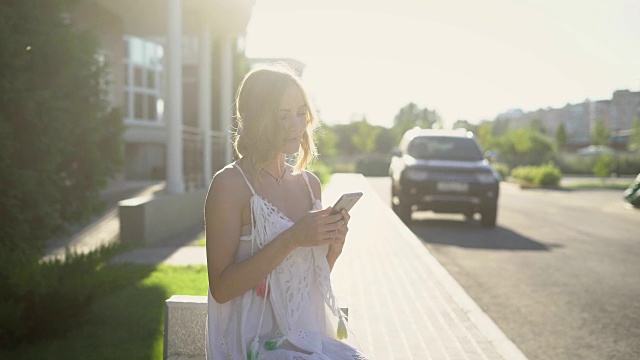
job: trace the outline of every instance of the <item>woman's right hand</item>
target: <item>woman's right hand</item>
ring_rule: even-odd
[[[323,245],[332,243],[338,234],[338,230],[344,223],[343,217],[340,213],[331,215],[332,207],[329,207],[322,210],[312,211],[308,212],[304,217],[296,222],[289,230],[292,241],[294,247],[310,247]]]

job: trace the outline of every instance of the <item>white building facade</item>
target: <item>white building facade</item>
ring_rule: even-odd
[[[231,133],[233,100],[237,73],[235,58],[244,50],[237,48],[238,39],[243,39],[254,0],[92,0],[79,8],[72,16],[74,24],[94,32],[100,40],[104,55],[110,65],[109,96],[113,105],[122,108],[125,125],[125,167],[122,178],[137,180],[167,179],[166,190],[170,193],[180,193],[192,188],[207,186],[214,172],[232,159]]]

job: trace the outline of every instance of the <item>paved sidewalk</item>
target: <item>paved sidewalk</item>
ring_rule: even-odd
[[[120,189],[112,191],[104,195],[108,200],[114,204],[101,215],[85,226],[79,229],[72,235],[53,240],[48,245],[45,250],[45,254],[44,258],[64,258],[66,248],[81,252],[87,252],[95,249],[103,245],[110,244],[119,240],[120,224],[118,216],[117,200],[132,197],[140,197],[153,196],[154,193],[162,192],[165,186],[164,182],[156,181],[154,182],[132,182],[122,185]]]
[[[335,174],[323,193],[323,204],[332,204],[342,192],[361,191],[365,194],[362,199],[351,211],[350,232],[342,256],[337,262],[332,275],[333,283],[341,305],[349,307],[349,322],[365,353],[375,359],[527,359],[520,351],[476,304],[428,251],[418,238],[397,218],[388,205],[383,203],[363,176],[352,174]]]
[[[372,359],[420,359],[517,360],[526,358],[437,261],[415,235],[400,221],[387,204],[383,203],[361,174],[335,174],[322,193],[324,206],[331,204],[344,192],[361,191],[365,194],[351,211],[350,232],[342,255],[336,264],[332,274],[333,284],[341,307],[349,307],[349,323],[363,351]],[[206,264],[205,248],[201,246],[180,246],[176,244],[169,246],[157,246],[135,249],[116,258],[119,262],[158,263],[177,265]],[[101,234],[101,226],[97,225],[82,236],[76,236],[74,243],[87,248],[100,237],[92,240],[90,235]],[[117,218],[112,216],[102,226],[112,231]],[[201,235],[196,235],[177,243],[188,244]]]

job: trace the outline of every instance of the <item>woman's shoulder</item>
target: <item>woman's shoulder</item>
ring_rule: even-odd
[[[321,191],[322,188],[321,183],[319,179],[314,173],[310,171],[305,169],[304,171],[303,169],[303,174],[307,177],[310,186],[313,191],[316,198],[319,198]]]
[[[214,174],[209,189],[209,194],[214,193],[228,197],[235,198],[243,196],[250,195],[250,191],[246,182],[242,174],[239,169],[235,168],[234,164],[229,164]]]

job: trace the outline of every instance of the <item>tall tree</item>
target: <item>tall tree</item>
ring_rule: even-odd
[[[385,127],[379,127],[380,131],[376,139],[375,151],[379,153],[386,154],[390,153],[392,149],[398,145],[400,139],[393,130]]]
[[[421,128],[432,128],[434,124],[437,124],[441,122],[441,116],[434,110],[430,110],[426,108],[421,108],[414,103],[411,102],[399,110],[394,119],[394,129],[398,134],[402,134],[406,131],[417,126]]]
[[[555,138],[557,143],[559,147],[566,145],[567,141],[568,141],[568,137],[564,123],[561,122],[558,126],[555,133]]]
[[[107,65],[94,36],[88,32],[75,30],[70,22],[60,14],[70,13],[77,0],[62,0],[50,1],[25,0],[0,2],[0,47],[4,56],[0,57],[0,243],[6,250],[20,246],[34,248],[69,225],[86,218],[100,209],[99,191],[122,166],[122,118],[119,111],[111,109],[108,101],[106,85]]]
[[[607,127],[603,120],[599,120],[595,122],[595,126],[591,134],[591,141],[593,145],[609,145],[611,142],[611,136],[610,131]]]
[[[351,140],[356,150],[360,153],[369,153],[375,151],[376,141],[377,137],[380,130],[367,122],[366,118],[363,117],[363,119],[359,121],[352,123],[355,129],[354,133],[351,136]]]
[[[539,132],[543,134],[547,134],[546,128],[541,118],[536,117],[530,121],[529,127],[533,130]]]
[[[485,150],[492,150],[495,144],[494,130],[493,128],[495,122],[483,121],[478,127],[476,135],[478,141]]]
[[[474,124],[471,124],[469,121],[465,120],[458,120],[453,124],[452,129],[457,129],[462,128],[472,132],[477,135],[479,126]]]
[[[322,126],[316,136],[317,142],[317,147],[318,153],[321,158],[335,156],[337,153],[336,145],[338,140],[338,136],[333,128],[328,125],[323,123]]]
[[[632,150],[640,150],[640,117],[636,117],[633,123],[632,131],[629,142],[629,149]]]

